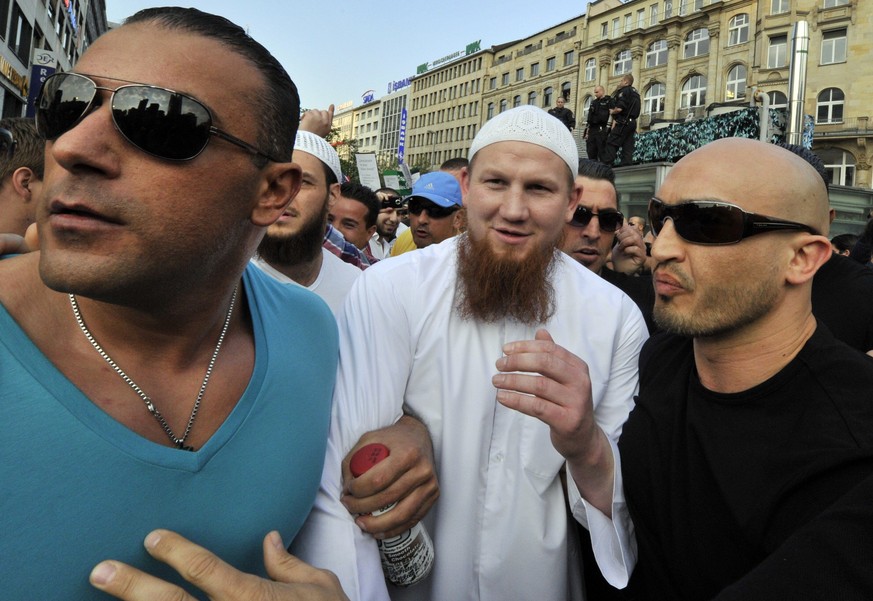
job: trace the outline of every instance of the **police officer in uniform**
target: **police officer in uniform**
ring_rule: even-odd
[[[613,125],[607,137],[606,147],[600,160],[609,165],[613,164],[619,148],[622,149],[620,166],[631,165],[635,143],[636,122],[641,110],[641,100],[638,92],[633,86],[634,79],[631,74],[627,74],[622,77],[619,88],[613,96],[615,103],[610,112],[613,118]]]
[[[572,111],[564,106],[565,104],[565,98],[562,96],[558,96],[556,103],[556,107],[548,110],[548,113],[562,121],[567,128],[572,132],[575,127],[576,123],[574,115]]]
[[[589,160],[600,160],[604,153],[608,131],[608,125],[611,114],[609,110],[613,108],[613,102],[611,97],[605,94],[604,87],[597,85],[594,90],[594,96],[589,107],[586,130],[583,136],[586,141],[586,149]]]

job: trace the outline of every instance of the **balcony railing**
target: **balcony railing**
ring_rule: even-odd
[[[867,116],[851,118],[844,118],[839,121],[823,122],[815,122],[814,137],[831,137],[861,135],[873,135],[873,129]]]

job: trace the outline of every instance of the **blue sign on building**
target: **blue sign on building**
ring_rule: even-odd
[[[405,138],[407,119],[407,110],[404,106],[401,113],[398,147],[398,161],[401,166],[404,162],[405,144]]]

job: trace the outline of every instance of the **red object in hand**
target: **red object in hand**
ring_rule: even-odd
[[[380,443],[373,443],[364,446],[353,455],[350,461],[350,471],[354,477],[359,477],[375,465],[389,456],[390,452],[386,446]]]

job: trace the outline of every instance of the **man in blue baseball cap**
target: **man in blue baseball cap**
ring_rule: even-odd
[[[414,246],[402,245],[400,238],[392,251],[392,257],[410,250],[439,243],[459,233],[463,215],[462,193],[457,179],[450,173],[439,171],[423,175],[413,186],[412,194],[407,197],[410,220],[410,231]]]

